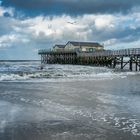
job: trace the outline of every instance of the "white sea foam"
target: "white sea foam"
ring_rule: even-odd
[[[140,72],[115,72],[111,69],[110,69],[103,67],[82,66],[76,65],[46,65],[42,71],[39,70],[39,65],[35,64],[32,64],[31,66],[30,62],[28,65],[23,64],[19,64],[9,65],[11,64],[6,65],[2,65],[2,66],[0,69],[0,81],[21,81],[44,82],[66,82],[78,80],[100,80],[109,79],[120,78],[124,78],[130,75],[135,75],[139,74],[140,76]]]
[[[29,78],[28,75],[21,76],[17,74],[1,74],[0,77],[0,81],[10,81],[21,80],[25,80]]]
[[[131,120],[131,118],[121,117],[111,116],[106,115],[100,119],[103,120],[103,121],[108,123],[119,129],[124,131],[125,132],[131,132],[133,135],[140,136],[140,121],[136,119],[132,118]]]

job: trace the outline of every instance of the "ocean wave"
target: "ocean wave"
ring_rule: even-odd
[[[136,75],[139,73],[131,73],[127,72],[117,73],[110,72],[102,73],[95,74],[95,73],[88,74],[84,73],[73,74],[61,73],[56,73],[40,72],[34,72],[36,73],[31,73],[15,74],[0,74],[0,81],[24,81],[39,82],[41,81],[48,82],[46,81],[51,82],[58,82],[73,81],[77,81],[94,80],[103,80],[108,79],[121,78],[125,78],[130,75],[130,76],[132,75]]]
[[[25,63],[26,64],[22,63],[23,64],[5,64],[0,67],[0,81],[26,81],[39,82],[43,81],[47,82],[60,82],[80,80],[100,80],[109,79],[120,78],[124,78],[130,75],[135,75],[140,74],[140,72],[119,72],[112,70],[114,69],[109,69],[105,67],[95,67],[89,66],[71,65],[45,65],[43,70],[41,70],[39,69],[39,65],[30,63],[29,64]]]

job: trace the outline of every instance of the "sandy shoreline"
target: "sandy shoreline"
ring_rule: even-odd
[[[63,82],[18,82],[0,82],[1,91],[0,92],[0,122],[1,126],[0,131],[0,138],[3,140],[10,140],[14,137],[14,140],[28,140],[32,139],[41,140],[46,140],[46,138],[50,140],[68,140],[90,140],[94,139],[103,140],[125,140],[123,139],[132,140],[138,140],[140,137],[140,105],[139,101],[140,99],[139,92],[140,94],[139,83],[139,76],[132,75],[125,78],[117,78],[110,80],[98,80]]]

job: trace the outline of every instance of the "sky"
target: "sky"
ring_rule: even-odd
[[[18,59],[18,60],[33,59],[41,59],[38,55],[38,49],[48,49],[52,48],[56,44],[65,44],[69,41],[83,41],[98,42],[106,47],[104,49],[114,49],[135,48],[139,48],[140,46],[140,0],[0,0],[0,60],[9,59],[13,60]]]

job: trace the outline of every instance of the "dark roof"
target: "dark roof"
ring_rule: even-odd
[[[60,48],[64,48],[66,46],[64,45],[56,44],[53,48],[57,47]]]
[[[70,41],[66,44],[70,43],[75,46],[89,46],[100,47],[98,46],[102,47],[103,47],[103,46],[96,42],[78,42],[74,41]]]

